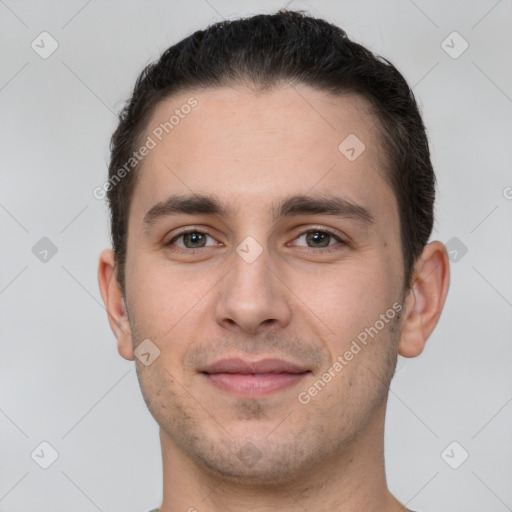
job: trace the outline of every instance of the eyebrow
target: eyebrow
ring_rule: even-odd
[[[296,195],[271,204],[270,212],[275,221],[279,218],[305,214],[316,215],[329,215],[337,217],[353,219],[366,224],[373,224],[375,220],[372,214],[364,207],[354,203],[345,198],[336,196],[314,196]],[[227,218],[231,216],[233,210],[213,196],[194,194],[192,195],[174,195],[155,205],[144,215],[143,224],[148,226],[162,218],[180,214],[191,215],[203,214]]]

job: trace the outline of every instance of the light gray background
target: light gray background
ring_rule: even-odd
[[[158,428],[143,403],[133,364],[120,357],[102,305],[96,279],[98,253],[109,244],[106,204],[93,198],[92,190],[106,179],[109,138],[116,125],[116,116],[142,68],[169,46],[195,30],[221,19],[261,12],[273,12],[286,1],[236,2],[232,0],[148,1],[0,1],[1,51],[0,83],[1,155],[0,218],[2,250],[0,254],[0,512],[106,511],[143,512],[160,503],[162,483]],[[410,82],[423,110],[439,185],[434,238],[446,242],[456,236],[469,250],[452,265],[452,283],[445,310],[424,354],[413,360],[401,360],[391,389],[386,432],[387,475],[391,490],[412,509],[424,512],[504,512],[512,509],[512,284],[512,188],[512,143],[511,0],[445,1],[398,0],[390,2],[366,1],[290,2],[290,8],[304,8],[343,27],[351,37],[391,60]],[[43,440],[53,445],[60,457],[47,469],[42,469],[30,456]],[[30,46],[42,31],[48,31],[60,46],[48,59],[42,59]],[[455,30],[469,43],[469,48],[455,60],[440,45]],[[57,254],[44,264],[31,251],[40,238],[47,237],[59,248]],[[451,469],[440,454],[454,440],[462,447],[447,451],[453,465],[465,449],[470,457],[457,469]],[[447,43],[460,49],[460,41]]]

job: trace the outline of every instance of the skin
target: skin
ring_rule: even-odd
[[[413,288],[405,291],[397,204],[392,190],[384,178],[384,153],[376,138],[374,121],[364,100],[356,96],[335,97],[306,86],[283,86],[262,93],[240,86],[189,92],[165,99],[154,111],[146,136],[193,95],[199,103],[143,160],[129,215],[125,298],[117,282],[113,251],[105,250],[99,258],[99,286],[122,357],[133,361],[135,348],[147,337],[160,349],[160,356],[147,367],[135,358],[138,376],[146,404],[160,426],[164,480],[163,512],[186,511],[296,511],[395,512],[406,509],[388,490],[384,470],[383,435],[387,395],[398,353],[409,358],[419,355],[440,317],[449,285],[449,266],[446,248],[438,241],[428,244],[414,266]],[[212,386],[199,371],[201,365],[236,356],[258,360],[273,356],[305,366],[311,371],[300,383],[264,397],[238,397]],[[375,222],[310,213],[274,218],[269,207],[292,195],[342,197],[367,209]],[[173,195],[213,195],[230,209],[230,215],[186,214],[168,215],[146,225],[142,219],[154,205]],[[401,314],[389,321],[308,404],[299,403],[298,393],[308,389],[347,351],[360,332],[374,324],[394,303],[402,306]],[[367,148],[355,161],[349,161],[337,147],[350,134],[356,134]],[[235,249],[250,235],[263,251],[252,263],[245,261]],[[177,235],[189,228],[208,234],[206,247]],[[306,234],[328,230],[340,239],[326,237],[328,248]]]

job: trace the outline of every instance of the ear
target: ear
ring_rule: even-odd
[[[448,253],[444,245],[437,240],[427,245],[414,267],[413,284],[408,293],[405,303],[405,310],[401,336],[397,353],[405,357],[416,357],[422,352],[428,339],[438,322],[445,302],[449,286],[450,274]]]
[[[123,294],[116,277],[114,254],[112,250],[106,249],[100,254],[98,270],[98,278],[101,295],[107,312],[110,325],[113,332],[117,339],[119,354],[125,359],[130,360],[134,359],[131,330]]]

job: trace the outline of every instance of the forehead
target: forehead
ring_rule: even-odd
[[[384,178],[385,155],[379,142],[375,120],[366,101],[355,95],[334,96],[305,86],[285,86],[271,91],[259,92],[243,87],[227,87],[185,92],[165,99],[157,106],[146,128],[142,141],[151,141],[152,147],[139,166],[139,177],[132,202],[135,211],[164,200],[171,194],[212,194],[242,209],[250,204],[255,205],[266,199],[270,202],[289,194],[326,194],[336,191],[360,202],[375,203],[377,197],[393,206],[393,195]]]

